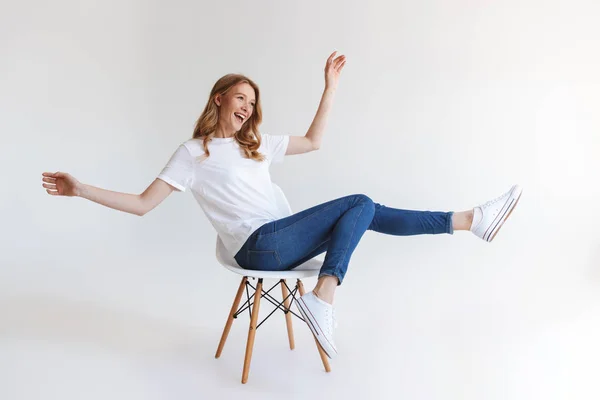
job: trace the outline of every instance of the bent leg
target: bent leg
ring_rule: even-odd
[[[350,195],[321,204],[292,215],[263,225],[250,236],[240,251],[236,254],[235,258],[239,265],[247,269],[272,270],[285,270],[293,268],[313,257],[324,252],[329,248],[333,232],[340,219],[351,209],[357,206],[357,195]]]

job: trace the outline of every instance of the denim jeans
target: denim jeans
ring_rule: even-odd
[[[284,218],[267,223],[254,231],[236,255],[235,259],[242,268],[253,270],[278,271],[291,269],[322,253],[327,252],[318,277],[327,275],[338,277],[338,285],[342,284],[352,254],[366,230],[370,230],[390,235],[403,236],[425,234],[453,234],[452,218],[453,212],[425,211],[417,211],[392,208],[373,202],[369,197],[363,194],[354,194],[321,204]]]

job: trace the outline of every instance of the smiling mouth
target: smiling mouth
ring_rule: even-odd
[[[240,114],[236,113],[234,113],[235,116],[240,123],[243,123],[245,118]]]

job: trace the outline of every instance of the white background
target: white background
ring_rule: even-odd
[[[599,211],[600,7],[596,1],[328,1],[33,1],[3,2],[0,14],[0,168],[2,175],[0,206],[0,389],[1,399],[130,399],[267,398],[488,399],[597,399],[600,395],[600,256]],[[283,316],[276,315],[258,330],[248,385],[240,383],[248,319],[245,313],[234,325],[221,359],[213,358],[239,278],[218,265],[214,255],[215,233],[190,194],[174,194],[143,219],[77,198],[50,197],[41,186],[42,171],[67,171],[83,182],[113,190],[139,194],[151,183],[179,144],[189,138],[216,79],[229,72],[245,73],[259,83],[263,98],[263,134],[303,135],[313,118],[324,84],[322,66],[335,48],[348,57],[321,150],[289,158],[272,168],[273,180],[283,188],[295,212],[347,194],[362,193],[389,207],[443,211],[468,209],[497,196],[517,182],[525,188],[520,203],[492,244],[484,242],[467,231],[449,235],[396,237],[367,232],[353,255],[346,279],[335,296],[339,322],[336,339],[340,354],[326,375],[307,327],[296,321],[296,351],[289,351]]]

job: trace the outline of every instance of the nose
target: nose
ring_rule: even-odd
[[[248,108],[246,104],[243,104],[242,106],[242,110],[247,112],[247,108]]]

